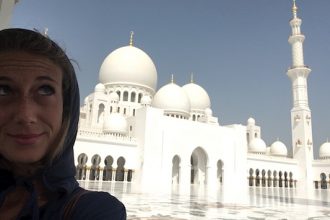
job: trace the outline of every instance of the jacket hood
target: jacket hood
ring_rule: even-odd
[[[66,193],[70,192],[78,186],[78,184],[75,178],[76,168],[74,162],[74,155],[73,148],[76,138],[78,128],[79,114],[80,110],[79,93],[79,89],[76,77],[73,70],[72,82],[69,90],[69,94],[64,94],[64,105],[67,105],[68,109],[69,119],[69,125],[67,133],[64,142],[64,146],[63,153],[53,161],[53,163],[46,167],[43,171],[42,175],[43,181],[46,187],[51,191],[56,191]],[[65,111],[62,113],[65,114]]]

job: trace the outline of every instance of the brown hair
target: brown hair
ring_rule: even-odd
[[[67,56],[64,50],[47,36],[35,31],[25,29],[15,28],[10,29],[0,30],[0,52],[19,51],[30,53],[48,58],[50,60],[56,65],[60,67],[63,73],[62,82],[63,110],[62,120],[62,124],[61,129],[58,135],[56,143],[51,147],[44,160],[47,160],[47,163],[52,162],[56,157],[62,153],[64,147],[64,143],[69,127],[71,115],[69,115],[73,112],[69,111],[72,107],[71,98],[73,87],[74,82],[76,81],[74,69],[70,60]]]

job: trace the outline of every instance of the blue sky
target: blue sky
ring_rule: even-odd
[[[236,124],[246,124],[248,117],[253,117],[262,129],[262,137],[269,146],[278,138],[291,149],[290,111],[292,106],[291,83],[285,72],[291,64],[291,48],[287,41],[291,31],[289,21],[292,17],[292,0],[184,0],[117,0],[99,0],[95,1],[79,0],[22,0],[15,7],[12,22],[12,27],[35,28],[41,30],[47,27],[49,36],[65,48],[70,57],[78,62],[77,75],[81,90],[81,100],[94,90],[94,86],[98,83],[98,75],[100,66],[107,55],[117,48],[128,45],[129,41],[130,31],[134,31],[134,44],[151,56],[156,66],[158,74],[158,89],[169,82],[172,74],[177,85],[183,85],[189,82],[191,73],[194,72],[194,81],[207,91],[211,99],[213,114],[218,117],[221,125]],[[318,152],[318,147],[330,137],[330,66],[330,0],[297,0],[298,16],[303,19],[302,30],[306,37],[304,48],[305,62],[312,70],[308,80],[309,103],[312,113],[314,144],[314,152]]]

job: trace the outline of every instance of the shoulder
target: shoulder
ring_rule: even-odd
[[[100,220],[107,219],[122,220],[126,219],[126,211],[125,207],[122,202],[121,202],[115,197],[106,192],[88,191],[86,193],[82,194],[77,202],[73,211],[72,212],[72,219],[87,219]]]

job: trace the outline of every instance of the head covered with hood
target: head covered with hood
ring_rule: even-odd
[[[0,202],[10,188],[23,184],[32,195],[34,191],[32,181],[37,178],[40,179],[45,188],[49,191],[60,194],[66,194],[72,192],[78,185],[74,177],[75,173],[75,168],[73,154],[73,147],[76,137],[78,125],[79,113],[79,91],[75,72],[70,60],[62,49],[53,41],[47,36],[35,31],[17,28],[0,30],[0,53],[7,52],[22,52],[29,53],[47,58],[60,68],[63,73],[62,82],[63,111],[61,128],[54,143],[42,160],[34,164],[29,165],[34,172],[30,175],[22,177],[18,177],[14,175],[11,169],[12,165],[9,161],[0,154]]]

